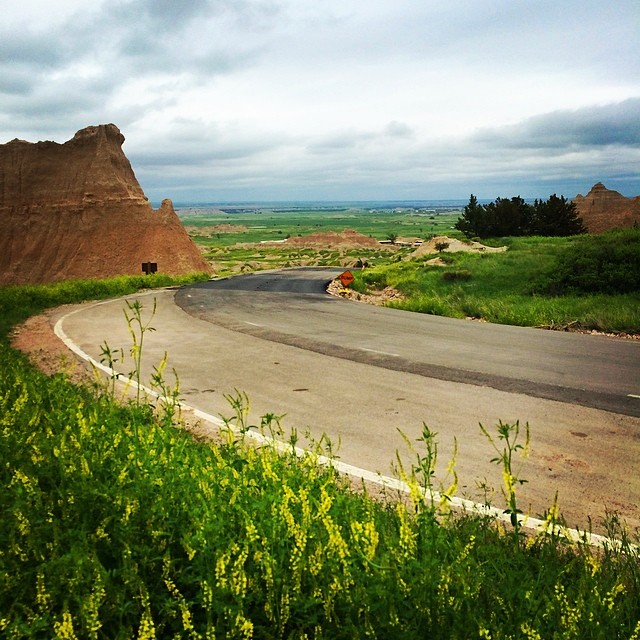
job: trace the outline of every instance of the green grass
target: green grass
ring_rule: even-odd
[[[157,419],[147,403],[118,406],[109,394],[71,385],[61,374],[47,379],[7,344],[5,333],[0,338],[0,635],[7,638],[481,638],[638,638],[640,633],[640,558],[623,526],[611,515],[606,526],[621,545],[598,550],[545,533],[525,539],[516,528],[504,531],[488,518],[450,513],[446,504],[423,499],[420,487],[431,483],[436,441],[426,427],[413,468],[405,472],[412,489],[410,499],[398,501],[393,494],[380,501],[352,488],[331,468],[317,465],[314,453],[305,458],[249,443],[241,396],[232,403],[230,429],[219,443],[198,443],[179,426]],[[21,315],[80,298],[129,293],[134,280],[0,289],[0,309],[17,304]],[[263,430],[287,440],[273,416],[266,418]],[[511,488],[521,479],[506,474]],[[518,449],[514,440],[502,455]],[[326,442],[320,441],[315,449],[324,453]],[[507,425],[500,426],[503,434],[513,433]]]
[[[49,308],[65,304],[79,303],[86,300],[98,300],[130,294],[140,290],[169,286],[176,286],[208,279],[208,274],[196,274],[180,277],[172,277],[162,274],[152,274],[141,276],[125,276],[100,280],[72,280],[43,285],[12,286],[0,288],[0,337],[5,337],[10,328],[29,317]]]
[[[263,270],[301,266],[351,266],[359,260],[366,261],[368,265],[386,264],[389,260],[389,252],[384,250],[356,249],[329,250],[309,248],[267,247],[257,246],[245,247],[239,244],[233,247],[223,247],[213,248],[204,256],[215,265],[216,276],[222,276]]]
[[[525,326],[552,326],[557,327],[573,324],[588,329],[635,333],[640,331],[640,291],[623,294],[592,293],[586,294],[575,293],[556,296],[535,292],[535,284],[553,278],[555,264],[567,249],[581,240],[577,238],[533,238],[500,239],[493,244],[506,244],[510,247],[506,253],[473,254],[469,253],[444,254],[449,263],[443,267],[426,265],[426,258],[398,262],[357,273],[354,287],[363,292],[369,287],[380,288],[391,285],[407,296],[407,300],[388,303],[393,307],[424,313],[462,318],[471,317],[497,323]]]

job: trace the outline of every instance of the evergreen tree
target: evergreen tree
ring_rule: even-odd
[[[536,200],[534,204],[534,213],[532,234],[544,236],[568,236],[586,233],[586,229],[581,218],[579,217],[575,203],[569,201],[563,196],[558,197],[556,194],[552,194],[547,201]]]
[[[465,234],[468,238],[475,237],[486,237],[487,225],[487,218],[486,211],[483,205],[478,204],[477,197],[471,194],[469,204],[464,207],[464,211],[462,215],[455,224],[455,228]]]
[[[486,205],[488,233],[484,237],[522,236],[529,234],[532,223],[533,215],[532,207],[525,202],[519,195],[510,199],[502,198],[498,198],[492,203]]]
[[[472,194],[468,204],[464,208],[463,215],[456,221],[455,228],[469,237],[479,237],[479,238],[534,235],[551,236],[565,236],[581,234],[587,231],[577,211],[575,204],[564,197],[554,194],[547,200],[536,200],[532,206],[519,196],[509,198],[499,198],[486,205],[479,205],[476,197]]]

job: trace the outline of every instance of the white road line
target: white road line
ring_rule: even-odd
[[[632,394],[628,394],[628,397],[636,399],[640,399],[640,395]]]
[[[395,357],[400,357],[399,354],[387,352],[382,351],[373,349],[365,348],[361,348],[361,350],[381,355],[383,355]]]

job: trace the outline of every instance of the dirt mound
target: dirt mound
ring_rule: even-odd
[[[340,232],[329,231],[327,232],[319,232],[303,236],[298,236],[287,238],[285,245],[304,248],[361,248],[366,247],[380,249],[381,245],[376,239],[353,230],[347,229]]]
[[[192,272],[209,271],[209,266],[183,227],[170,200],[166,199],[158,210],[153,210],[142,190],[122,149],[124,137],[114,124],[88,127],[77,132],[73,138],[63,144],[48,141],[31,143],[16,139],[0,146],[0,285],[47,282],[83,278],[99,278],[142,273],[142,263],[155,262],[159,272],[177,275]]]
[[[498,253],[506,251],[508,247],[489,247],[473,241],[465,242],[445,236],[437,236],[422,244],[411,254],[411,258],[427,255],[436,254],[443,252],[451,253],[458,252]]]
[[[589,232],[596,233],[615,228],[628,228],[640,223],[640,196],[628,198],[615,191],[606,188],[602,183],[598,182],[594,185],[586,196],[579,194],[574,200],[578,213]]]

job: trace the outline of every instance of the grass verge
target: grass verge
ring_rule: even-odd
[[[570,290],[560,295],[551,295],[543,291],[543,287],[549,288],[560,273],[559,265],[566,263],[575,245],[578,250],[585,241],[581,238],[508,238],[499,241],[510,246],[506,253],[475,254],[471,253],[448,253],[441,256],[447,260],[445,266],[428,265],[425,258],[402,260],[356,273],[354,288],[364,293],[369,288],[381,288],[393,286],[406,296],[405,300],[394,300],[388,305],[400,309],[459,318],[469,317],[497,323],[525,326],[563,327],[568,325],[601,331],[636,333],[640,332],[640,292],[636,288],[626,293],[613,293]],[[631,263],[626,273],[632,274]],[[617,273],[625,273],[624,268]]]

